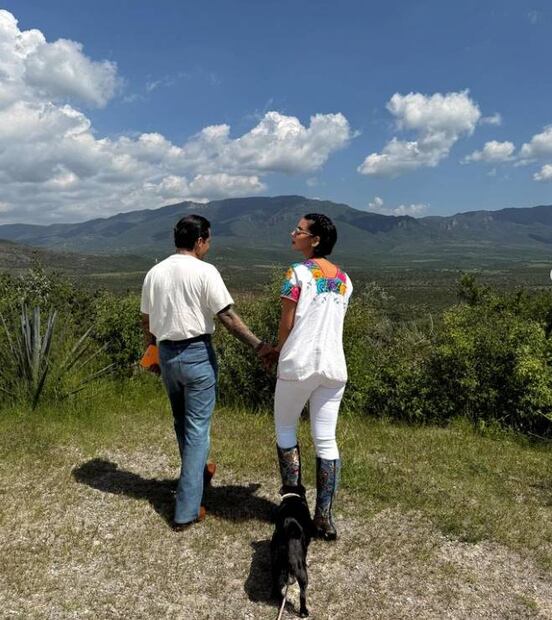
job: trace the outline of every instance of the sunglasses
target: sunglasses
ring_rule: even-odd
[[[296,226],[292,231],[291,234],[293,235],[297,235],[301,234],[313,237],[314,235],[307,231],[303,230],[300,226]]]

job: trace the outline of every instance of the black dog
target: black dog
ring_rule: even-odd
[[[300,616],[306,618],[309,614],[306,604],[306,591],[308,583],[307,564],[307,552],[311,539],[314,535],[314,529],[305,495],[303,486],[285,487],[281,488],[282,500],[276,514],[276,527],[271,542],[272,584],[273,595],[282,604],[286,587],[297,579],[300,589]]]

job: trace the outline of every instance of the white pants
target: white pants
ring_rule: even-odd
[[[345,387],[345,382],[331,381],[315,375],[303,381],[294,381],[278,379],[275,390],[274,411],[277,444],[280,448],[287,449],[297,445],[296,427],[301,413],[307,401],[309,401],[310,411],[311,432],[317,456],[324,459],[332,460],[340,458],[336,440],[336,428],[339,409]]]

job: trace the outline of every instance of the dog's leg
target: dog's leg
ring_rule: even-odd
[[[299,613],[300,617],[304,618],[309,616],[309,612],[306,605],[306,592],[308,584],[308,577],[306,569],[301,570],[297,576],[297,581],[300,588],[300,608]]]

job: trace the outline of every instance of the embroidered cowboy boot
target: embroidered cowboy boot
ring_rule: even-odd
[[[339,476],[341,464],[340,459],[330,460],[324,459],[317,457],[316,462],[317,498],[314,519],[314,526],[318,537],[327,540],[335,540],[337,537],[337,532],[331,514],[332,506],[339,482]]]
[[[281,493],[290,492],[284,490],[292,487],[296,487],[298,493],[304,494],[304,488],[301,482],[301,462],[299,445],[290,448],[284,449],[277,446],[278,459],[282,485]]]

